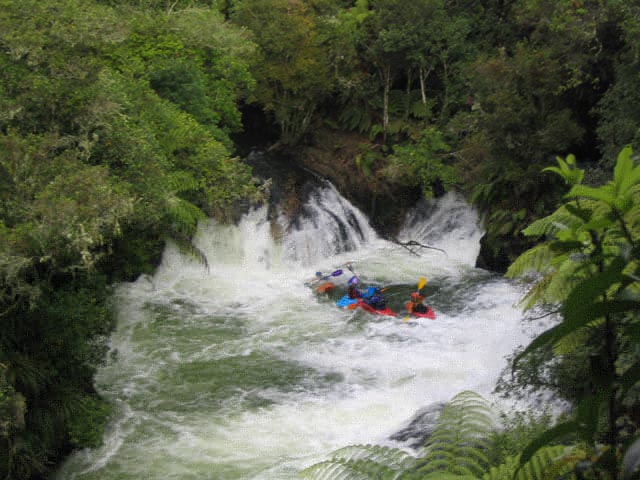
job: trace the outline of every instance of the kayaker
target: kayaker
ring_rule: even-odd
[[[362,296],[362,294],[358,288],[359,281],[358,277],[354,275],[354,276],[349,279],[348,284],[347,294],[349,298],[354,299],[363,297]]]
[[[386,301],[383,296],[379,294],[380,289],[376,288],[375,294],[369,298],[364,300],[366,303],[376,310],[384,310],[386,307]]]
[[[423,303],[424,296],[415,291],[411,295],[411,302],[407,305],[409,312],[423,313],[427,313],[429,307]]]

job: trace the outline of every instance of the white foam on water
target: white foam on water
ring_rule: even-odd
[[[475,212],[453,195],[428,208],[432,216],[420,217],[427,206],[409,216],[400,239],[410,239],[445,250],[426,249],[418,256],[375,235],[364,216],[328,185],[312,195],[304,217],[292,225],[280,218],[275,238],[265,208],[252,211],[236,226],[224,226],[212,221],[202,223],[195,244],[208,258],[209,271],[198,261],[168,246],[157,274],[119,287],[119,325],[111,340],[115,359],[98,372],[97,387],[117,404],[118,412],[105,436],[105,446],[73,456],[59,473],[59,479],[294,479],[299,470],[325,458],[331,451],[351,444],[384,443],[421,407],[448,400],[464,389],[489,396],[507,355],[531,338],[531,328],[522,323],[522,313],[515,305],[523,293],[515,284],[472,268],[481,234]],[[316,297],[304,284],[317,271],[329,272],[344,267],[349,260],[362,280],[380,285],[413,284],[424,275],[438,302],[438,290],[452,289],[435,305],[438,319],[406,322],[401,314],[395,318],[338,309],[332,301]],[[348,275],[334,279],[341,289]]]

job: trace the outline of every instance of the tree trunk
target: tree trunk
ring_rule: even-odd
[[[411,108],[411,95],[412,73],[412,69],[409,68],[407,74],[406,97],[405,120],[405,121],[408,120]]]
[[[427,103],[426,88],[426,81],[432,70],[433,69],[425,69],[424,67],[420,67],[419,72],[419,77],[421,93],[422,104],[426,107]]]
[[[389,98],[391,82],[391,77],[390,66],[386,65],[384,72],[384,81],[383,114],[383,141],[387,142],[386,141],[387,131],[389,123]]]

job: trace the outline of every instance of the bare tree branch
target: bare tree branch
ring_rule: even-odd
[[[389,239],[391,241],[396,244],[401,246],[406,249],[412,254],[416,256],[421,256],[416,252],[422,249],[431,249],[439,251],[443,253],[448,256],[446,251],[442,249],[435,247],[423,244],[413,240],[410,240],[406,242],[402,242],[394,237]]]

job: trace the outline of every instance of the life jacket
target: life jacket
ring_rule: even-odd
[[[419,303],[413,305],[412,310],[413,311],[420,313],[425,313],[428,311],[428,307],[425,305],[421,303]]]
[[[378,295],[374,295],[366,302],[376,310],[384,310],[386,307],[386,302],[384,298],[384,297]]]
[[[348,288],[348,297],[352,299],[358,298],[362,296],[361,295],[357,288],[353,285],[350,285]]]

